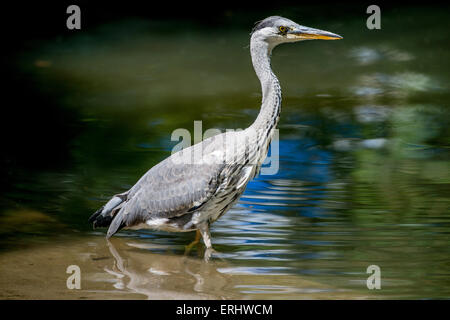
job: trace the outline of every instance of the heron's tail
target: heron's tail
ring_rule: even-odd
[[[113,223],[118,212],[121,206],[120,205],[123,201],[122,197],[114,196],[109,202],[98,210],[93,214],[91,216],[87,221],[93,224],[93,228],[108,227]],[[108,238],[113,234],[108,233]],[[119,228],[116,228],[117,232]]]

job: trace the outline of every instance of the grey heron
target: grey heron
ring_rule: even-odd
[[[278,16],[271,16],[255,24],[251,33],[250,50],[253,67],[260,81],[262,90],[262,101],[260,111],[255,121],[246,130],[223,133],[204,140],[190,147],[173,154],[147,171],[130,190],[115,195],[88,219],[95,227],[108,227],[107,239],[123,228],[135,229],[146,228],[175,232],[197,231],[197,240],[201,236],[207,249],[212,249],[210,233],[210,225],[218,219],[235,204],[244,191],[249,181],[257,175],[267,154],[281,112],[281,86],[271,68],[270,59],[273,50],[278,44],[315,39],[334,40],[343,38],[333,33],[300,25],[288,19]]]

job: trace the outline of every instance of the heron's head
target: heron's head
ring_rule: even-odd
[[[342,37],[336,34],[330,32],[304,26],[298,24],[288,19],[278,16],[272,16],[256,23],[251,34],[253,38],[265,41],[271,44],[273,47],[279,44],[289,42],[295,42],[305,40],[321,39],[324,40],[335,40],[342,39]]]

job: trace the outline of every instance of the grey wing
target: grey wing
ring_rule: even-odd
[[[215,192],[221,183],[221,175],[224,165],[222,164],[176,164],[168,158],[152,168],[131,188],[126,197],[126,200],[120,204],[120,210],[118,210],[108,230],[107,238],[111,236],[121,228],[133,226],[154,218],[169,218],[178,217],[190,212],[197,210],[207,202]]]

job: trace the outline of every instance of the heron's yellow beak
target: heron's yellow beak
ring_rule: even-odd
[[[287,32],[288,39],[289,38],[301,40],[311,40],[315,39],[326,40],[335,40],[344,39],[341,36],[330,32],[312,28],[304,28],[300,29],[295,29]]]

